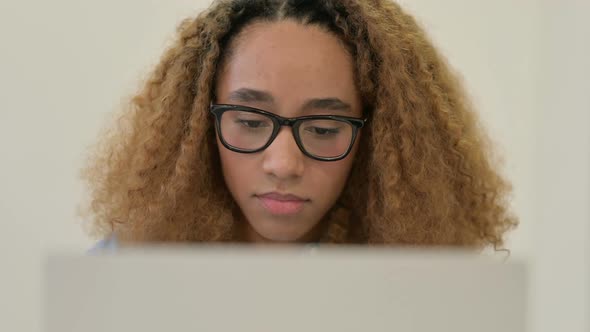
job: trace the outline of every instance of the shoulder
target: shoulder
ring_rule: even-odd
[[[115,235],[109,235],[95,244],[94,246],[87,251],[87,254],[91,254],[110,253],[115,252],[118,247],[118,243]]]

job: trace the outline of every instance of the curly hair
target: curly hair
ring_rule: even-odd
[[[348,181],[337,203],[324,218],[326,225],[322,242],[409,245],[445,245],[478,248],[504,246],[504,234],[518,224],[507,206],[511,187],[497,172],[489,141],[457,78],[412,17],[396,4],[385,0],[219,0],[197,17],[183,21],[174,44],[167,50],[139,93],[132,98],[129,108],[124,109],[117,122],[99,141],[83,174],[91,192],[88,208],[95,234],[104,235],[114,231],[123,242],[220,242],[239,241],[234,220],[237,207],[224,183],[215,139],[214,124],[208,110],[213,97],[216,73],[231,50],[231,43],[245,26],[257,21],[273,22],[286,19],[322,27],[339,38],[347,47],[352,56],[356,80],[368,119]]]

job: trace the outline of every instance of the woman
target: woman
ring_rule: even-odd
[[[396,245],[445,245],[475,248],[502,247],[504,234],[518,223],[506,207],[510,185],[499,176],[490,158],[490,148],[458,81],[412,17],[393,2],[382,0],[219,0],[195,19],[186,20],[178,29],[178,37],[120,119],[119,125],[103,137],[84,175],[92,191],[90,208],[96,232],[108,239],[102,245],[162,242],[272,242],[389,244]]]

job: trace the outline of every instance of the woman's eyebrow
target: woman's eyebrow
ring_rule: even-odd
[[[338,98],[319,98],[315,99],[311,99],[305,102],[304,106],[301,108],[305,111],[315,109],[319,109],[339,111],[350,112],[352,109],[351,105],[345,102]]]
[[[236,102],[257,102],[270,103],[274,103],[274,98],[269,92],[263,91],[247,88],[241,88],[230,93],[229,100]]]
[[[243,103],[253,102],[268,103],[270,104],[275,103],[275,99],[269,92],[265,91],[248,88],[241,88],[230,93],[229,98],[230,102]],[[331,97],[329,98],[316,98],[307,100],[301,108],[303,111],[307,111],[316,109],[350,112],[352,109],[351,105],[338,98]]]

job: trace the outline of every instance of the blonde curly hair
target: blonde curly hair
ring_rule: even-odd
[[[90,190],[88,209],[95,234],[104,235],[113,232],[124,242],[201,242],[240,241],[234,220],[237,207],[224,183],[215,139],[214,122],[208,111],[218,70],[231,48],[231,43],[244,27],[257,21],[295,20],[300,23],[321,26],[342,40],[354,59],[354,70],[368,119],[348,182],[337,203],[324,218],[325,227],[322,242],[409,245],[446,245],[479,248],[504,246],[503,235],[518,223],[507,207],[511,187],[496,171],[488,140],[458,80],[413,18],[392,2],[384,0],[219,0],[197,17],[186,20],[178,27],[178,39],[165,53],[140,92],[132,99],[131,106],[123,111],[117,122],[99,141],[83,174]]]

